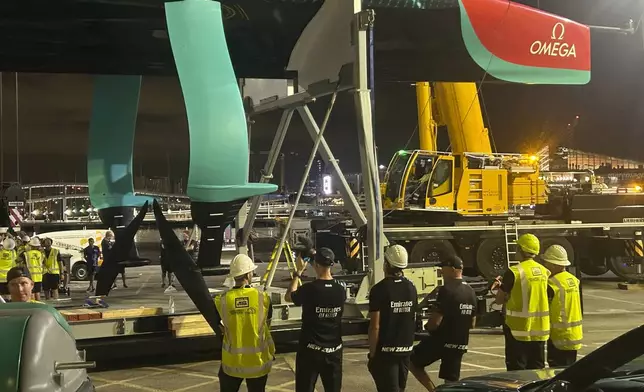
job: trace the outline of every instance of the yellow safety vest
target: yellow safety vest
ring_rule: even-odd
[[[59,275],[60,273],[58,258],[59,250],[52,248],[50,250],[49,256],[45,259],[44,264],[45,273],[50,274]],[[43,254],[44,257],[44,251]]]
[[[25,253],[27,266],[31,275],[32,281],[36,283],[42,282],[43,268],[43,253],[39,250],[27,250]]]
[[[551,335],[551,339],[554,346],[559,349],[568,351],[581,349],[583,336],[581,302],[579,287],[579,280],[573,275],[566,271],[564,271],[549,278],[549,285],[555,293],[550,305]]]
[[[270,306],[270,300],[267,294],[254,288],[244,287],[246,288],[234,288],[215,298],[215,303],[224,327],[224,334],[222,348],[222,358],[221,362],[222,370],[229,376],[240,378],[257,378],[266,375],[270,372],[274,358],[275,348],[270,332],[270,328],[267,322],[268,311]]]
[[[11,268],[15,267],[15,263],[17,256],[16,250],[8,250],[4,249],[0,251],[0,283],[7,283],[7,273]]]
[[[520,341],[547,341],[549,337],[550,324],[548,299],[547,294],[548,280],[550,273],[546,268],[533,260],[529,259],[509,268],[514,274],[514,283],[506,307],[506,314],[505,323],[510,329],[514,338]]]

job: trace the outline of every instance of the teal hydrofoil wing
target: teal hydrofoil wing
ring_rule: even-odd
[[[88,154],[88,180],[90,199],[93,206],[98,209],[114,207],[139,207],[152,198],[134,195],[132,168],[136,122],[141,81],[141,76],[114,76],[100,75],[94,77],[94,86],[92,114],[90,124]]]
[[[270,184],[248,183],[249,159],[249,146],[246,122],[241,96],[228,51],[224,30],[220,3],[208,0],[187,0],[165,3],[167,25],[173,53],[184,97],[190,133],[190,162],[187,192],[193,202],[225,202],[243,199],[275,191],[278,186]]]

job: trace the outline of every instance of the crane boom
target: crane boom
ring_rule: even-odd
[[[440,112],[440,117],[447,128],[452,152],[460,154],[465,152],[491,154],[492,150],[488,130],[484,125],[477,87],[475,83],[463,82],[454,83],[436,82],[434,88]]]

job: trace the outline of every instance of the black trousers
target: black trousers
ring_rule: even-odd
[[[398,356],[379,353],[368,361],[368,369],[374,380],[378,392],[400,392],[405,390],[407,384],[410,362],[410,355]]]
[[[220,387],[220,392],[238,392],[244,379],[231,376],[226,374],[221,367],[218,374]],[[245,379],[248,392],[265,392],[268,375],[257,378],[249,378]]]
[[[305,348],[301,348],[297,351],[296,358],[296,373],[295,377],[296,383],[295,388],[296,392],[314,392],[315,386],[319,375],[325,392],[340,392],[342,384],[342,349],[331,353],[324,353],[314,350]]]
[[[505,357],[506,367],[508,371],[519,370],[524,370],[541,369],[545,368],[545,342],[525,342],[516,340],[512,335],[511,331],[507,325],[503,325],[503,330],[505,338]]]
[[[547,360],[549,367],[553,368],[558,367],[568,367],[576,362],[577,352],[576,350],[561,350],[557,348],[553,345],[552,340],[549,339],[547,342]]]

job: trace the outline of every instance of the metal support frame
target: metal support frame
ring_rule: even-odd
[[[312,139],[321,147],[320,155],[331,167],[340,185],[340,191],[357,227],[367,225],[366,242],[369,255],[369,285],[372,286],[383,278],[383,257],[386,240],[383,231],[383,215],[380,197],[379,175],[373,133],[371,93],[368,84],[368,54],[369,38],[366,31],[373,26],[375,13],[371,10],[362,11],[362,0],[353,0],[352,40],[355,47],[355,59],[353,64],[345,65],[340,72],[340,81],[347,81],[342,76],[351,70],[353,83],[349,84],[339,83],[333,86],[328,81],[309,85],[307,91],[281,98],[276,97],[265,99],[258,105],[254,106],[251,115],[261,114],[277,109],[285,110],[273,143],[270,157],[266,164],[264,175],[270,176],[290,121],[284,121],[293,110],[297,109]],[[355,104],[358,120],[359,145],[366,203],[366,216],[361,209],[323,136],[324,126],[320,129],[307,106],[318,98],[348,90],[355,92]],[[261,198],[253,199],[249,218],[246,222],[243,241],[247,241]],[[274,273],[272,273],[267,282],[266,288],[270,287]],[[283,244],[285,237],[279,241]]]
[[[371,287],[384,278],[383,266],[384,258],[384,247],[386,240],[383,233],[383,214],[380,193],[380,187],[378,167],[375,149],[375,142],[373,134],[371,95],[368,82],[368,57],[369,43],[368,30],[373,27],[375,16],[374,10],[362,10],[362,0],[354,0],[354,16],[352,32],[355,49],[354,74],[355,95],[354,99],[356,108],[362,171],[364,180],[364,190],[366,202],[366,209],[368,222],[366,236],[369,255],[369,279]]]
[[[294,109],[286,109],[282,114],[279,125],[274,137],[268,157],[262,172],[260,183],[265,183],[270,181],[273,177],[273,171],[281,152],[282,146],[289,126],[291,121]],[[243,229],[242,246],[246,246],[251,230],[254,224],[257,212],[259,211],[262,195],[253,197]]]
[[[325,163],[331,165],[332,172],[340,184],[339,191],[345,203],[345,206],[349,211],[356,225],[359,227],[367,223],[367,220],[355,196],[351,190],[330,148],[323,137],[321,139],[319,152]],[[313,140],[316,140],[321,131],[307,105],[297,109],[308,132]]]
[[[323,138],[323,134],[328,124],[329,119],[337,97],[337,91],[333,93],[333,94],[324,118],[322,126],[314,141],[314,145],[308,160],[295,200],[291,209],[289,217],[286,223],[277,248],[276,251],[274,261],[269,272],[269,275],[264,288],[266,290],[271,286],[283,248],[289,233],[290,227],[302,194],[306,185],[307,180],[312,166]]]

